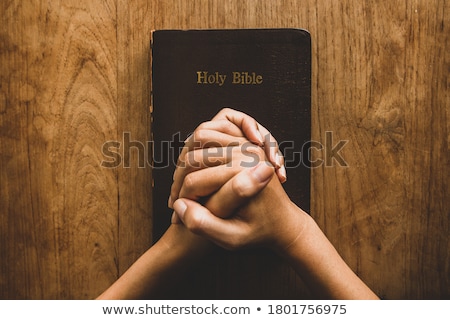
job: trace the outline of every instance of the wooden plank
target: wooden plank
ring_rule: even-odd
[[[149,10],[147,1],[130,1],[120,0],[117,5],[118,21],[117,36],[118,72],[118,132],[118,137],[123,142],[122,153],[123,164],[118,167],[119,209],[119,226],[118,230],[119,244],[118,258],[119,264],[119,273],[122,274],[152,243],[152,216],[151,212],[152,204],[151,149],[151,121],[149,109],[150,105],[150,67],[149,63],[150,47]]]
[[[314,214],[346,260],[379,295],[391,299],[448,297],[448,220],[449,204],[447,199],[448,163],[447,121],[448,98],[445,93],[448,88],[448,73],[440,71],[449,62],[443,53],[448,45],[448,28],[448,18],[443,17],[444,3],[437,1],[433,4],[420,4],[388,2],[376,6],[361,4],[348,5],[335,2],[329,8],[321,7],[319,14],[323,19],[317,37],[318,57],[317,133],[323,137],[323,131],[332,131],[337,139],[346,139],[350,142],[343,152],[349,168],[322,167],[319,174],[314,173],[315,206]]]
[[[116,172],[102,170],[100,163],[102,159],[101,146],[106,139],[115,139],[117,113],[115,8],[112,2],[97,3],[94,7],[89,1],[67,1],[62,4],[9,2],[2,4],[1,89],[3,97],[1,111],[1,151],[2,229],[1,298],[91,298],[100,287],[118,274],[114,260],[117,246],[117,201]]]
[[[412,22],[408,38],[409,50],[405,50],[406,70],[405,82],[406,92],[406,108],[405,125],[407,134],[404,145],[405,151],[405,159],[404,183],[406,187],[405,202],[408,216],[404,257],[408,264],[405,275],[405,295],[410,298],[450,298],[450,249],[449,245],[450,193],[449,183],[450,179],[449,126],[450,120],[449,116],[450,98],[449,91],[450,79],[449,75],[450,61],[450,18],[448,14],[450,5],[444,1],[435,1],[426,3],[419,3],[407,11],[407,19]]]

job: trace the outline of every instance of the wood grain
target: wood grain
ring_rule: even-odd
[[[46,1],[22,2],[13,0],[0,3],[0,180],[0,299],[74,299],[93,298],[117,278],[151,243],[151,171],[149,167],[139,168],[140,150],[133,147],[125,156],[131,167],[103,168],[102,145],[108,141],[123,141],[123,134],[128,131],[132,140],[145,143],[150,138],[149,99],[149,34],[152,29],[301,27],[310,30],[313,40],[313,138],[326,145],[326,131],[332,132],[332,147],[342,140],[349,140],[340,153],[349,166],[343,167],[336,162],[312,170],[312,214],[348,263],[380,296],[390,299],[450,299],[449,211],[449,138],[450,4],[445,0],[370,2],[338,1],[248,1],[122,1]],[[252,284],[257,283],[281,297],[309,297],[299,279],[281,261],[247,261],[244,254],[239,254],[224,267],[216,269],[205,280],[213,282],[216,293],[231,296],[236,288],[237,268],[250,272],[252,263],[266,264],[241,284],[243,296],[259,296]],[[314,156],[325,159],[325,149]]]
[[[134,2],[124,0],[117,3],[118,34],[117,42],[118,58],[118,116],[118,138],[124,140],[124,134],[130,133],[130,146],[135,145],[142,146],[126,150],[123,144],[123,160],[129,162],[129,166],[123,165],[119,167],[118,185],[119,201],[118,216],[119,250],[117,258],[119,262],[119,274],[123,273],[152,243],[152,211],[152,182],[150,162],[150,151],[147,143],[150,139],[151,130],[150,125],[151,120],[149,111],[150,101],[150,82],[151,78],[149,60],[150,38],[148,19],[149,12],[145,2],[140,1]]]
[[[113,261],[109,255],[117,245],[117,174],[113,171],[106,172],[99,167],[101,160],[100,148],[105,139],[115,138],[117,127],[117,86],[115,40],[115,17],[111,15],[111,3],[103,3],[91,8],[74,1],[73,3],[53,4],[36,3],[32,5],[14,2],[2,5],[3,27],[1,57],[2,61],[1,88],[4,97],[1,116],[2,210],[2,255],[2,281],[1,298],[90,298],[101,283],[109,283],[117,274]]]

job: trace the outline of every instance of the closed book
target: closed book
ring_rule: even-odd
[[[310,208],[310,167],[308,159],[309,144],[311,136],[311,42],[309,32],[299,29],[240,29],[238,30],[163,30],[153,31],[151,41],[152,91],[153,179],[153,209],[154,241],[158,239],[169,226],[172,212],[167,206],[167,202],[177,159],[186,138],[201,123],[209,120],[222,108],[227,107],[247,113],[268,129],[277,140],[284,155],[288,180],[283,186],[292,201],[307,212]]]

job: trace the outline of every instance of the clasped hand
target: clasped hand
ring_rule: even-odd
[[[272,249],[286,259],[310,289],[320,297],[342,299],[376,299],[377,297],[346,264],[312,218],[292,202],[281,185],[286,179],[284,160],[279,151],[277,142],[267,130],[248,115],[231,109],[223,109],[210,121],[201,124],[187,140],[179,158],[168,203],[174,210],[171,225],[161,238],[140,257],[120,278],[97,298],[102,299],[136,299],[144,297],[157,297],[180,279],[188,268],[196,263],[211,247],[211,242],[228,249],[236,249],[251,246],[264,246]]]
[[[286,180],[286,172],[284,166],[284,160],[279,151],[277,142],[267,130],[246,114],[230,109],[223,109],[215,118],[200,125],[187,140],[179,158],[169,199],[169,206],[174,208],[172,223],[182,222],[189,230],[206,238],[227,249],[236,249],[253,245],[263,245],[281,249],[289,245],[298,235],[302,228],[297,211],[280,184]],[[297,215],[297,219],[291,219],[291,214]]]

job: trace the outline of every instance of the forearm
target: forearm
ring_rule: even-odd
[[[308,216],[306,219],[302,217],[304,225],[301,230],[301,233],[281,254],[286,257],[295,270],[299,274],[310,289],[321,298],[342,299],[379,299],[350,268],[344,261],[313,219]],[[303,213],[299,208],[299,213]]]
[[[207,253],[212,246],[208,242],[193,234],[181,225],[174,225],[170,226],[162,238],[143,254],[117,281],[96,299],[138,299],[156,297],[165,289],[178,280],[186,269]],[[186,233],[182,243],[176,240],[181,238],[175,233]]]

